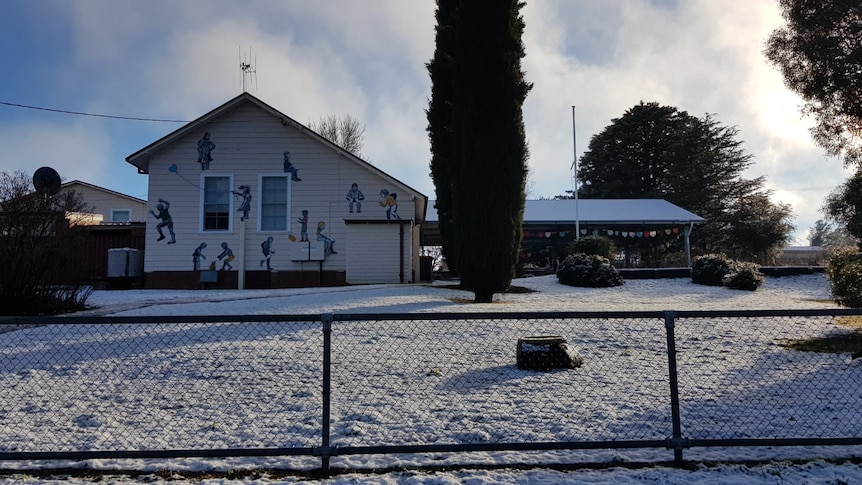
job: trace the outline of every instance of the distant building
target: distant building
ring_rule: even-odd
[[[147,201],[78,180],[74,180],[61,185],[61,191],[73,190],[77,193],[82,195],[85,203],[92,209],[93,214],[87,218],[92,224],[145,222],[147,214]]]
[[[828,253],[825,248],[818,246],[788,246],[782,251],[778,258],[778,265],[785,266],[821,266],[825,264]]]

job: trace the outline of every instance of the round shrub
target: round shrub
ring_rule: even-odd
[[[757,290],[765,282],[765,277],[760,271],[759,265],[749,262],[740,262],[736,261],[731,264],[731,272],[724,276],[723,280],[723,285],[729,288],[734,289],[753,291]]]
[[[712,286],[722,286],[724,277],[731,272],[732,261],[723,254],[706,254],[708,255],[699,256],[695,258],[692,264],[691,273],[692,282],[698,284]]]
[[[608,287],[619,286],[623,284],[623,280],[616,268],[612,266],[607,258],[597,255],[578,253],[566,257],[560,266],[557,272],[558,281],[565,285],[581,287]]]
[[[826,268],[826,275],[830,282],[832,296],[839,305],[852,308],[862,308],[862,256],[857,248],[843,248],[833,251],[829,256]]]
[[[616,254],[616,248],[612,240],[606,237],[598,236],[584,236],[572,242],[566,247],[566,251],[569,255],[581,253],[593,255],[598,255],[610,259]]]

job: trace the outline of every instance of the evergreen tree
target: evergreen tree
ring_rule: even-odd
[[[453,33],[452,156],[451,170],[452,214],[457,265],[462,286],[473,291],[475,302],[491,302],[494,293],[507,289],[514,275],[521,241],[528,153],[523,124],[522,106],[531,85],[524,80],[520,61],[525,56],[522,38],[524,23],[519,11],[524,5],[516,0],[465,0],[458,3]]]
[[[857,240],[862,241],[862,169],[855,172],[847,181],[830,194],[827,198],[824,209],[827,214],[834,220],[845,226],[847,231]]]
[[[730,230],[731,251],[726,252],[735,259],[756,262],[763,264],[774,264],[778,251],[791,242],[794,227],[791,222],[792,218],[792,208],[786,204],[775,204],[768,197],[768,192],[758,192],[739,199],[732,209],[733,218]]]
[[[786,86],[800,95],[804,99],[803,113],[815,116],[815,125],[811,130],[814,141],[832,155],[843,155],[846,164],[862,165],[862,3],[858,0],[780,0],[782,15],[787,24],[772,33],[766,44],[765,56],[782,71]]]
[[[438,222],[442,243],[442,254],[451,273],[458,275],[457,260],[454,242],[454,231],[452,217],[452,184],[451,180],[452,148],[452,113],[454,21],[458,0],[438,0],[436,14],[437,21],[434,58],[426,65],[432,82],[431,98],[426,113],[428,121],[428,131],[432,157],[430,163],[431,175],[435,188]]]
[[[765,178],[745,179],[741,174],[752,164],[752,157],[742,149],[736,128],[721,125],[711,114],[700,119],[673,107],[641,102],[626,112],[593,138],[581,160],[578,176],[582,184],[579,195],[585,198],[661,198],[704,217],[708,222],[696,230],[692,237],[693,250],[702,254],[716,252],[765,258],[769,252],[763,249],[763,241],[744,238],[740,223],[742,219],[755,221],[746,203],[757,203],[758,217],[764,216],[776,225],[770,228],[770,245],[774,247],[787,242],[791,230],[789,208],[772,205],[763,189]]]
[[[827,221],[820,219],[815,222],[815,226],[809,229],[808,237],[809,245],[812,246],[823,246],[827,235],[832,229],[831,225]]]
[[[835,223],[831,221],[820,219],[815,222],[815,227],[809,228],[808,241],[810,246],[818,246],[828,248],[851,247],[857,245],[857,241],[847,230],[843,225]]]

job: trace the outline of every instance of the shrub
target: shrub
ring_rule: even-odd
[[[0,273],[0,315],[9,316],[58,314],[85,308],[91,289],[87,286],[81,253],[86,242],[83,230],[75,224],[76,214],[90,212],[81,195],[71,191],[49,195],[34,192],[30,179],[22,172],[0,172],[0,254],[6,256],[3,269]]]
[[[708,255],[699,256],[695,258],[692,264],[691,273],[692,282],[698,284],[712,286],[723,286],[724,277],[730,273],[733,261],[722,254],[706,254]]]
[[[616,268],[612,266],[607,258],[597,255],[578,253],[566,257],[557,272],[558,281],[564,285],[583,287],[608,287],[619,286],[623,284],[623,280]]]
[[[858,308],[862,307],[862,256],[857,248],[843,248],[833,251],[829,256],[826,268],[826,275],[830,282],[832,295],[836,303],[845,307]]]
[[[613,258],[616,252],[616,248],[612,240],[608,238],[600,236],[586,236],[577,239],[568,245],[566,248],[567,255],[572,255],[582,253],[592,255],[597,255],[609,259]]]
[[[742,290],[755,291],[764,283],[765,279],[763,275],[760,271],[759,265],[749,262],[742,262],[734,261],[731,265],[731,270],[722,280],[723,285],[729,288]]]

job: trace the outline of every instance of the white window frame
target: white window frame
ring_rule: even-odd
[[[110,209],[110,222],[116,222],[120,223],[131,222],[132,218],[132,209]],[[119,221],[115,218],[118,213],[125,213],[129,215],[126,220]]]
[[[291,215],[292,185],[292,178],[290,173],[260,173],[258,177],[257,204],[257,231],[262,233],[285,234],[291,231],[291,224],[292,220]],[[285,202],[286,210],[286,229],[280,230],[264,229],[263,227],[263,194],[264,186],[263,182],[264,178],[282,178],[286,180],[286,198]]]
[[[227,173],[209,173],[205,171],[201,173],[200,184],[200,195],[199,199],[200,203],[199,212],[200,210],[199,221],[199,232],[208,234],[233,233],[234,205],[234,199],[233,194],[228,194],[228,229],[205,229],[205,191],[207,178],[228,178],[228,183],[229,191],[233,192],[234,182],[234,178],[233,174]]]

